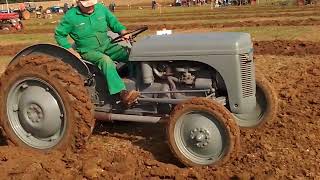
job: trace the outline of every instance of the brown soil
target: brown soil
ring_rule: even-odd
[[[164,15],[170,15],[175,16],[179,15],[202,14],[226,14],[226,15],[238,13],[239,15],[244,14],[258,14],[262,12],[263,13],[275,13],[279,14],[286,13],[291,13],[312,12],[318,12],[319,8],[318,6],[311,6],[307,8],[302,7],[288,8],[280,8],[275,6],[271,8],[272,7],[268,7],[260,8],[262,7],[257,8],[251,7],[237,7],[217,8],[211,9],[207,6],[208,8],[203,9],[202,8],[200,12],[195,10],[190,9],[185,11],[175,12],[165,12]],[[171,7],[163,7],[163,9],[169,8]],[[120,10],[129,10],[126,8],[122,9]],[[143,16],[145,15],[140,15]]]
[[[229,163],[225,167],[217,169],[207,168],[181,168],[173,158],[166,143],[165,134],[163,126],[149,125],[143,125],[132,123],[98,124],[94,135],[83,152],[78,154],[53,152],[49,154],[32,153],[21,149],[4,146],[0,148],[0,164],[2,177],[9,177],[15,179],[38,178],[42,179],[49,178],[70,179],[86,177],[90,179],[96,177],[103,179],[127,179],[138,178],[174,179],[183,178],[195,179],[227,177],[250,179],[265,179],[269,177],[289,179],[320,177],[320,156],[318,152],[320,148],[320,141],[317,137],[320,129],[320,121],[319,102],[320,91],[316,91],[320,86],[320,56],[308,56],[303,58],[275,56],[257,56],[257,68],[267,76],[277,90],[280,101],[280,109],[275,120],[267,123],[259,129],[249,130],[243,130],[241,140],[242,151],[238,159]]]
[[[270,26],[300,26],[319,25],[320,23],[320,19],[310,18],[306,18],[308,19],[300,20],[275,20],[255,21],[251,21],[253,20],[247,21],[230,22],[220,23],[205,23],[197,22],[185,24],[177,24],[173,23],[167,24],[164,22],[163,24],[159,23],[153,23],[151,24],[145,23],[143,24],[147,25],[150,30],[158,30],[164,28],[164,27],[168,29],[191,29],[195,27],[202,28],[218,28],[239,27],[249,27]],[[138,25],[131,24],[127,24],[128,29],[133,29],[137,28]],[[139,23],[140,25],[141,27],[141,23]]]
[[[208,15],[208,13],[204,14],[198,14],[193,13],[186,15],[182,15],[162,16],[157,17],[151,16],[147,17],[143,16],[143,21],[141,17],[126,17],[120,18],[118,19],[122,22],[128,23],[141,22],[148,22],[169,21],[182,21],[189,20],[187,21],[203,19],[204,20],[218,20],[248,18],[253,18],[260,21],[261,18],[270,18],[289,17],[294,18],[298,17],[319,16],[320,14],[320,13],[316,12],[313,12],[309,13],[286,13],[280,14],[270,13],[264,14],[260,13],[254,14],[240,14],[242,15],[236,14],[231,14],[227,16],[224,14],[220,15],[214,14]]]
[[[257,54],[262,54],[283,55],[313,55],[320,55],[320,43],[318,42],[310,42],[294,40],[295,41],[280,40],[276,40],[274,41],[260,41],[254,42],[254,53]]]
[[[241,130],[241,152],[237,159],[218,169],[210,168],[182,168],[179,163],[175,160],[166,143],[165,131],[163,125],[156,125],[129,123],[97,124],[95,132],[83,152],[77,154],[54,152],[49,154],[33,153],[17,148],[5,146],[0,147],[0,176],[15,179],[45,179],[49,178],[66,179],[79,179],[84,177],[90,179],[97,177],[101,179],[183,179],[214,179],[226,177],[232,177],[236,179],[265,179],[269,178],[276,179],[320,178],[320,140],[317,135],[320,130],[320,98],[320,56],[291,57],[281,56],[256,56],[257,69],[268,78],[277,91],[280,102],[277,118],[258,129]]]
[[[23,49],[27,47],[27,45],[25,44],[16,44],[14,45],[9,45],[3,46],[5,45],[0,45],[1,52],[0,53],[1,56],[13,56]]]
[[[22,30],[20,31],[14,31],[0,30],[0,33],[3,34],[34,34],[32,35],[37,34],[41,34],[54,33],[54,28],[37,29],[28,29],[27,27]]]

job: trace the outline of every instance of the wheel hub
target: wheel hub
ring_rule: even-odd
[[[223,155],[226,147],[225,141],[226,135],[223,127],[215,118],[215,117],[208,113],[200,111],[191,111],[179,117],[175,126],[174,134],[175,140],[180,151],[189,159],[200,164],[209,164],[220,159]]]
[[[44,114],[41,108],[36,104],[31,104],[27,109],[27,118],[33,123],[40,123],[38,122],[43,121]]]
[[[54,96],[48,91],[48,87],[32,86],[31,85],[26,88],[20,89],[20,97],[18,101],[18,112],[21,125],[22,125],[26,131],[34,136],[41,138],[46,138],[51,136],[55,134],[59,130],[61,123],[60,115],[61,113],[59,106]]]
[[[190,137],[193,141],[197,147],[202,148],[203,148],[209,144],[210,135],[209,131],[203,128],[197,128],[193,129],[190,133]]]
[[[13,130],[20,139],[27,144],[35,148],[44,149],[56,145],[64,132],[65,126],[65,111],[63,103],[59,95],[53,87],[45,81],[35,78],[27,78],[14,84],[8,94],[7,107],[7,112],[10,124]]]

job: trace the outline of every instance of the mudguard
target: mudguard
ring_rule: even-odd
[[[91,74],[89,69],[87,65],[81,60],[71,53],[66,49],[52,44],[35,44],[37,45],[32,45],[26,48],[21,51],[13,58],[9,64],[9,65],[18,62],[20,57],[29,56],[27,55],[43,54],[48,55],[59,59],[64,62],[70,65],[75,69],[82,75],[87,78],[91,78]]]

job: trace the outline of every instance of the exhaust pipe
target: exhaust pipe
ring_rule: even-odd
[[[99,121],[125,121],[134,122],[151,123],[157,123],[165,121],[161,118],[163,117],[145,116],[135,115],[117,114],[102,112],[95,112],[95,119]]]

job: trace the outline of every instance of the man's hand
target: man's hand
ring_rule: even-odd
[[[132,39],[132,35],[130,34],[128,34],[124,36],[123,35],[122,40],[126,40],[127,42]],[[126,30],[122,30],[120,34],[122,35],[127,33],[127,31]]]
[[[81,58],[80,54],[73,49],[74,48],[69,48],[68,51],[75,55],[77,58],[81,59]]]

